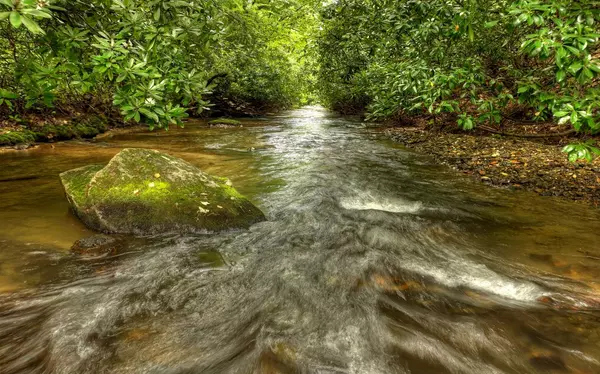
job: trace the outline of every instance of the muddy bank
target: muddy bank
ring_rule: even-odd
[[[600,157],[591,163],[578,162],[570,164],[565,153],[560,152],[564,144],[574,140],[565,139],[549,142],[545,140],[536,141],[525,139],[485,134],[456,134],[440,132],[433,132],[417,127],[393,127],[385,131],[392,139],[416,151],[432,155],[438,161],[448,165],[484,183],[500,187],[533,191],[544,196],[556,196],[572,200],[585,202],[596,206],[600,206]]]

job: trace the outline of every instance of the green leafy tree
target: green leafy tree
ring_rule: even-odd
[[[171,125],[181,125],[184,118],[191,114],[198,115],[211,108],[211,102],[232,102],[260,110],[298,105],[312,78],[302,70],[310,64],[311,56],[304,53],[311,37],[306,30],[312,30],[318,20],[313,3],[296,0],[266,1],[218,0],[196,1],[138,0],[91,0],[87,2],[59,0],[0,0],[0,33],[5,37],[0,43],[0,71],[4,109],[21,112],[51,108],[65,112],[90,111],[119,116],[124,120],[147,123],[150,128],[167,128]],[[302,8],[305,12],[294,12]]]
[[[506,0],[340,0],[329,4],[322,10],[323,28],[318,41],[320,66],[319,83],[324,102],[333,108],[349,106],[367,110],[369,118],[382,119],[402,114],[412,115],[426,113],[435,117],[448,116],[464,130],[470,130],[481,124],[498,124],[516,108],[525,113],[528,120],[555,120],[560,124],[571,124],[574,131],[594,134],[600,131],[599,83],[600,73],[600,6],[597,1],[587,0],[578,1],[562,0],[541,1],[533,0],[510,1]]]

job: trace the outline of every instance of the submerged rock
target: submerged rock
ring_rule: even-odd
[[[246,228],[254,223],[265,220],[264,214],[231,186],[230,181],[224,178],[210,176],[184,160],[153,150],[141,149],[124,149],[105,166],[99,165],[92,165],[64,172],[60,177],[68,199],[76,215],[91,229],[108,233],[125,233],[146,234],[172,232],[216,231],[232,228]]]
[[[80,239],[75,242],[71,248],[71,252],[81,255],[98,255],[116,253],[123,244],[116,238],[103,234],[99,234],[89,237]]]
[[[210,127],[221,128],[241,127],[242,125],[241,121],[231,119],[223,118],[218,118],[220,119],[211,120],[209,123]]]

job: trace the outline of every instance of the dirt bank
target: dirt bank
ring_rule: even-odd
[[[560,152],[564,145],[577,140],[568,138],[554,139],[542,138],[534,140],[511,137],[504,137],[483,132],[471,134],[433,131],[418,127],[394,127],[386,130],[386,134],[396,141],[419,152],[430,154],[438,161],[448,165],[484,183],[500,187],[529,190],[545,196],[558,196],[567,199],[581,201],[600,207],[600,157],[591,163],[579,162],[570,164],[565,153]]]

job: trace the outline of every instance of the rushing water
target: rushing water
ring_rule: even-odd
[[[63,143],[30,151],[0,154],[0,327],[0,373],[476,373],[600,373],[600,215],[599,210],[526,193],[495,190],[475,183],[387,141],[377,131],[352,120],[336,117],[319,108],[306,108],[234,129],[210,129],[201,123],[191,123],[187,129],[153,133],[141,132],[119,135],[92,143]],[[193,162],[212,174],[230,177],[237,188],[265,211],[270,219],[247,230],[209,235],[129,238],[119,254],[97,260],[70,255],[68,249],[74,240],[91,235],[69,212],[56,174],[89,163],[105,162],[122,147],[149,147],[163,150]]]

